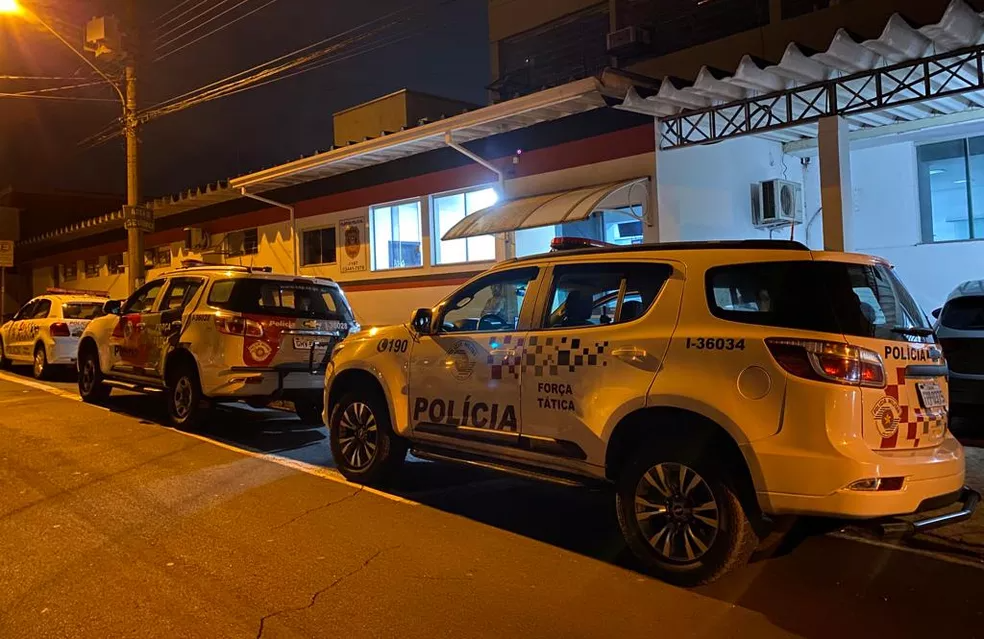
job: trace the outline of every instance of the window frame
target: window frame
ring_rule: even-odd
[[[188,276],[181,276],[167,279],[164,287],[158,297],[155,301],[153,306],[154,312],[164,313],[177,312],[183,313],[194,299],[202,290],[205,286],[205,278]],[[198,287],[190,298],[188,298],[188,291],[186,290],[180,307],[175,309],[166,308],[162,305],[168,300],[171,291],[177,283],[183,283],[189,283],[198,282]]]
[[[164,278],[158,278],[146,283],[126,299],[120,310],[121,317],[122,316],[135,314],[130,308],[137,297],[145,291],[150,289],[154,286],[160,284],[161,287],[156,296],[147,310],[136,311],[137,314],[145,314],[154,312],[158,305],[168,281]]]
[[[90,259],[84,260],[84,273],[86,279],[94,279],[101,276],[101,258],[96,258],[94,259]],[[95,268],[94,267],[95,275],[90,274],[90,267],[94,262]]]
[[[428,195],[428,213],[431,232],[431,265],[436,266],[452,267],[469,264],[495,264],[498,260],[498,244],[495,234],[485,234],[489,237],[493,238],[494,244],[493,258],[485,260],[468,260],[467,240],[473,238],[464,238],[466,259],[462,261],[452,262],[441,262],[439,258],[441,242],[441,237],[437,235],[439,227],[437,223],[437,208],[434,201],[444,198],[460,195],[465,196],[464,204],[467,209],[467,194],[491,189],[497,192],[497,203],[501,200],[502,196],[496,188],[497,184],[493,183]],[[466,213],[465,218],[472,214]]]
[[[645,319],[656,305],[674,272],[674,264],[668,261],[652,260],[639,261],[629,260],[618,260],[614,261],[582,262],[569,262],[557,263],[552,265],[546,278],[548,285],[544,290],[548,293],[537,303],[538,311],[533,322],[532,331],[541,332],[564,330],[568,331],[581,330],[611,329],[615,327],[630,326]],[[556,290],[558,269],[595,268],[602,266],[629,266],[635,264],[644,266],[657,265],[665,267],[666,273],[665,279],[656,292],[650,305],[639,315],[633,319],[625,322],[618,322],[628,289],[627,280],[624,276],[621,281],[616,303],[616,312],[615,319],[609,324],[574,326],[560,326],[550,327],[544,325],[551,313],[551,306]]]
[[[45,298],[41,298],[36,301],[35,307],[32,310],[30,320],[36,320],[47,319],[51,316],[51,312],[53,307],[51,299]],[[37,315],[44,309],[44,315],[40,317]],[[47,308],[43,307],[47,304]]]
[[[431,265],[425,258],[427,254],[424,240],[429,230],[425,225],[425,201],[429,206],[429,199],[418,197],[377,204],[368,206],[369,244],[370,272],[383,272],[421,269]],[[420,264],[415,266],[403,266],[379,268],[376,262],[376,236],[374,216],[377,209],[397,207],[413,203],[417,204],[417,216],[420,233]]]
[[[301,230],[301,262],[300,266],[308,266],[313,267],[337,264],[338,260],[339,238],[337,224],[329,224],[329,225],[314,227]],[[327,230],[331,230],[334,236],[334,247],[333,260],[329,262],[324,260],[323,250],[321,256],[322,260],[315,262],[307,262],[306,245],[305,239],[308,233],[322,233]],[[323,248],[323,241],[319,241],[319,248]]]
[[[118,253],[107,256],[107,275],[120,275],[125,274],[127,266],[125,257],[123,253]],[[119,256],[119,266],[114,269],[113,258]]]
[[[533,265],[524,265],[483,274],[470,281],[453,292],[438,304],[433,315],[434,335],[453,336],[477,334],[526,332],[531,324],[530,318],[539,302],[538,295],[539,285],[549,267]],[[500,328],[485,330],[455,331],[445,331],[442,327],[447,313],[451,310],[450,303],[468,290],[479,290],[494,283],[492,280],[507,279],[522,271],[530,271],[534,274],[528,280],[527,289],[523,304],[519,311],[517,328],[506,330]]]
[[[68,263],[62,264],[62,277],[64,281],[78,281],[78,264],[76,260],[74,263]],[[72,275],[69,277],[68,270],[70,267],[72,270]]]
[[[938,139],[916,144],[915,154],[917,193],[917,199],[920,227],[920,237],[919,244],[942,244],[980,241],[984,240],[984,226],[975,224],[975,207],[973,194],[971,141],[978,138],[984,143],[984,135]],[[923,172],[920,151],[925,148],[958,142],[961,144],[963,152],[964,183],[963,185],[967,208],[965,221],[968,234],[967,238],[935,240],[932,200],[933,194],[929,171]],[[978,208],[984,209],[984,201]]]

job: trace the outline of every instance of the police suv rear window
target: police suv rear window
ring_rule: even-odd
[[[98,303],[65,303],[62,307],[62,314],[65,319],[73,319],[90,320],[102,316],[103,305]]]
[[[351,321],[350,312],[337,288],[304,281],[253,279],[240,279],[215,282],[210,291],[208,301],[210,306],[247,314]]]
[[[984,330],[984,296],[968,296],[953,299],[946,304],[940,318],[940,323],[945,327],[956,330]]]
[[[826,262],[795,261],[746,264],[714,268],[707,273],[707,299],[712,314],[726,320],[751,324],[901,341],[913,341],[913,336],[905,331],[929,329],[927,319],[889,266]]]

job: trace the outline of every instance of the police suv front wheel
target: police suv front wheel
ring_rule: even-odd
[[[725,469],[713,460],[664,445],[644,448],[633,456],[619,477],[616,504],[619,523],[628,546],[649,571],[665,581],[683,586],[693,586],[708,583],[747,563],[758,544],[758,538]]]
[[[382,484],[392,477],[404,462],[407,452],[406,441],[394,434],[385,400],[377,393],[362,391],[346,393],[333,407],[329,420],[329,440],[333,458],[339,471],[350,481],[362,484],[375,485]]]

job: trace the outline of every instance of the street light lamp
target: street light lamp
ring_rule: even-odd
[[[23,16],[32,22],[36,22],[80,58],[114,89],[121,101],[126,142],[127,168],[127,214],[136,217],[140,201],[139,187],[137,122],[136,83],[136,72],[132,57],[127,62],[125,72],[125,92],[93,62],[63,37],[35,13],[24,6],[17,0],[0,0],[0,15]],[[143,249],[143,231],[127,223],[128,249],[128,281],[130,294],[143,284],[144,272]]]

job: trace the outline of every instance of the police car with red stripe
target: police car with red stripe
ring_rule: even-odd
[[[78,350],[79,392],[84,401],[97,402],[107,399],[114,385],[134,389],[164,389],[172,423],[188,427],[200,422],[209,403],[245,401],[257,407],[279,400],[292,401],[298,416],[306,422],[320,423],[324,364],[335,343],[359,327],[340,286],[328,279],[275,274],[268,268],[191,263],[144,285],[126,300],[106,302],[104,316],[91,322],[82,335]]]
[[[611,485],[623,535],[631,551],[656,575],[682,585],[704,584],[743,564],[798,515],[860,520],[883,530],[921,531],[970,518],[980,497],[965,486],[964,450],[948,430],[947,368],[928,320],[888,263],[871,256],[813,251],[795,242],[749,241],[597,247],[559,238],[552,253],[503,262],[462,286],[434,308],[418,309],[407,324],[368,330],[347,338],[336,347],[326,373],[325,413],[335,465],[351,481],[376,484],[393,476],[408,452],[425,459],[473,464],[550,482]]]
[[[67,367],[75,365],[79,339],[89,321],[100,316],[107,297],[105,293],[51,288],[43,295],[31,300],[21,308],[11,320],[0,327],[0,368],[12,364],[30,364],[35,378],[44,379],[49,377],[54,367]]]

